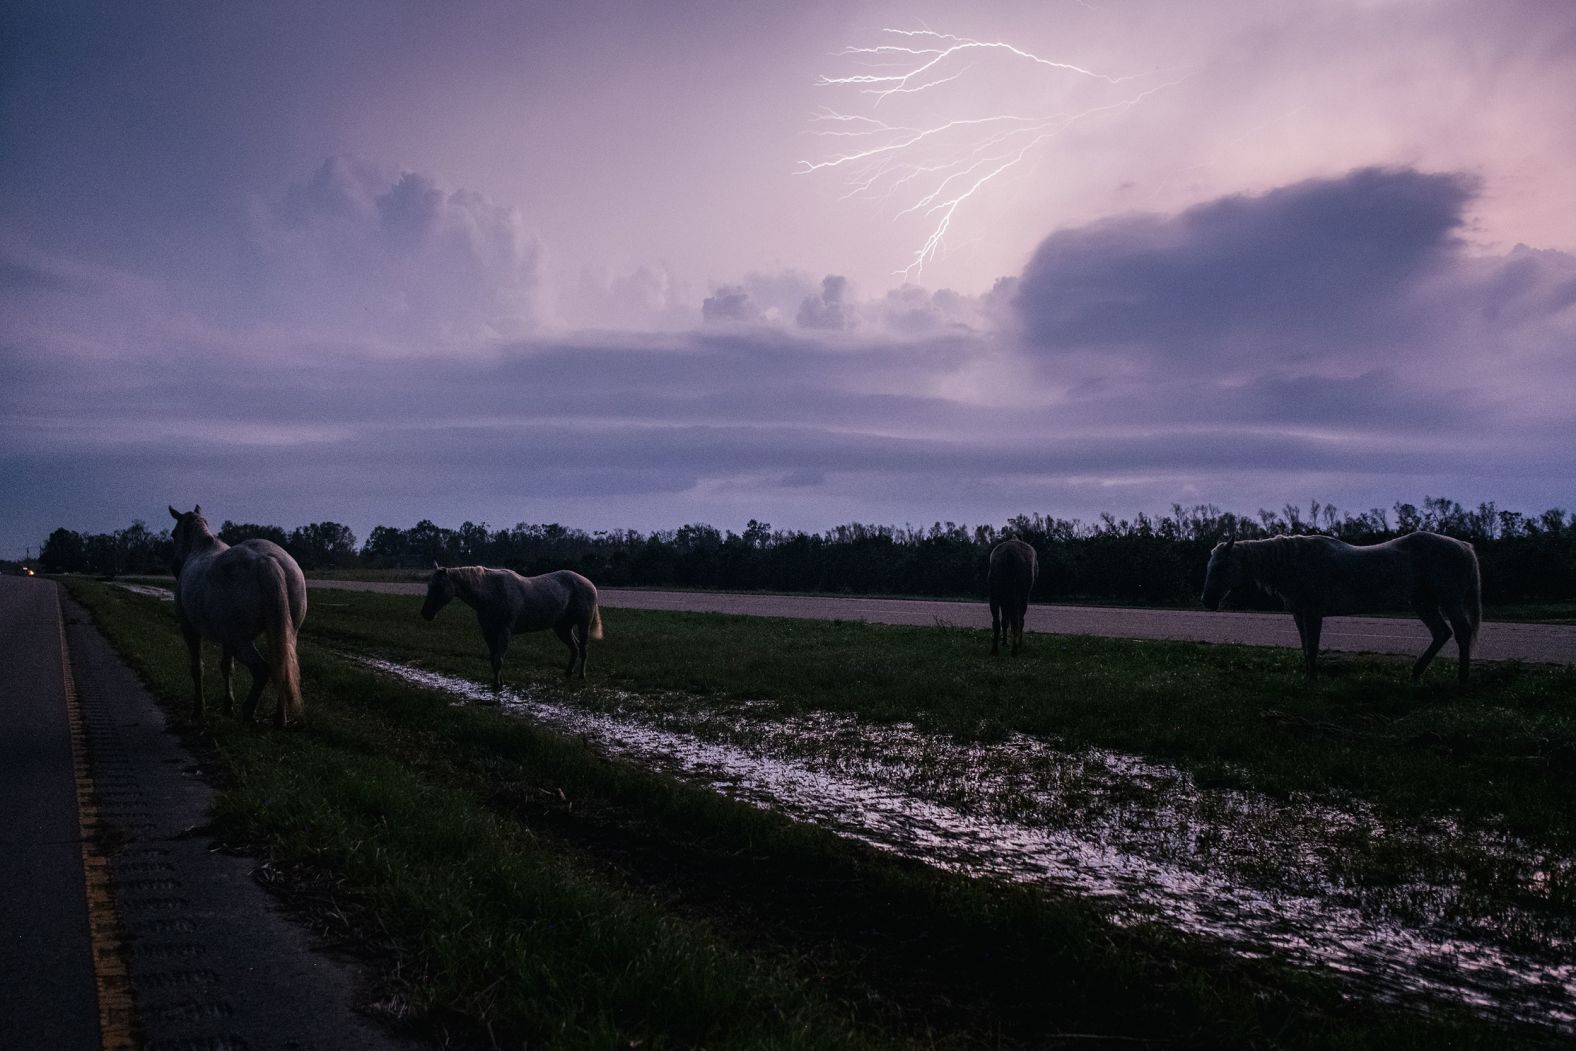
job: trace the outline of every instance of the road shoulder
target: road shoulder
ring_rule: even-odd
[[[205,829],[213,794],[200,766],[167,725],[162,709],[76,604],[63,596],[65,631],[108,858],[108,870],[143,1038],[146,1047],[269,1047],[353,1049],[413,1047],[355,1010],[358,980],[353,965],[314,950],[309,933],[289,919],[253,878],[254,860],[224,852]]]

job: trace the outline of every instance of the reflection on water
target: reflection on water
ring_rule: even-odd
[[[942,869],[1073,891],[1101,901],[1116,923],[1156,922],[1223,941],[1245,956],[1270,955],[1335,971],[1372,994],[1394,1000],[1439,997],[1565,1032],[1576,1032],[1576,976],[1569,916],[1562,925],[1498,898],[1490,908],[1460,891],[1465,856],[1513,874],[1525,900],[1576,879],[1576,860],[1537,853],[1514,839],[1475,840],[1447,823],[1408,829],[1388,828],[1360,804],[1339,808],[1304,800],[1280,801],[1240,790],[1200,788],[1182,771],[1133,756],[1097,751],[1069,755],[1023,735],[992,743],[963,743],[905,725],[873,724],[834,714],[769,719],[744,707],[697,721],[639,695],[615,694],[616,711],[590,710],[536,689],[493,691],[475,682],[374,658],[353,657],[376,670],[466,701],[496,704],[560,732],[582,737],[598,749]],[[1420,861],[1400,878],[1355,880],[1339,870],[1349,853],[1331,847],[1353,835],[1383,846]]]
[[[140,595],[156,598],[165,601],[174,602],[174,593],[169,589],[155,586],[131,583],[114,582],[112,586]]]

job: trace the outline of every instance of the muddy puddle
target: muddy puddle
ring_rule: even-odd
[[[170,589],[156,586],[132,583],[114,582],[112,586],[132,593],[165,601],[174,602],[174,593]]]
[[[476,682],[374,658],[351,656],[375,670],[468,702],[495,704],[554,730],[584,738],[592,747],[941,869],[1075,893],[1098,900],[1117,924],[1155,923],[1222,941],[1243,956],[1268,956],[1337,973],[1364,994],[1396,1002],[1453,1001],[1489,1014],[1576,1034],[1576,924],[1568,904],[1576,881],[1576,859],[1548,855],[1510,836],[1469,835],[1448,822],[1402,828],[1387,825],[1363,805],[1275,799],[1247,791],[1199,787],[1188,773],[1138,757],[1101,751],[1063,752],[1036,738],[1015,736],[989,743],[961,742],[901,724],[873,724],[843,715],[773,716],[765,703],[703,708],[694,699],[587,690],[573,705],[546,689],[506,689],[498,694]]]

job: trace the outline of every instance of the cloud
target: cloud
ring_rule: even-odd
[[[351,156],[329,157],[307,181],[293,185],[278,200],[257,203],[252,211],[252,240],[262,318],[323,334],[363,339],[368,332],[400,345],[432,343],[473,347],[491,340],[517,338],[543,326],[543,248],[521,213],[471,190],[445,187],[428,175],[410,171],[391,173]]]
[[[817,283],[801,271],[790,269],[773,271],[750,271],[739,280],[718,285],[713,294],[702,303],[702,318],[706,321],[735,321],[776,326],[788,325],[795,318],[805,299],[819,294]]]
[[[1414,309],[1421,282],[1456,257],[1464,209],[1475,191],[1472,180],[1458,174],[1427,174],[1405,169],[1362,169],[1339,178],[1309,180],[1256,196],[1234,196],[1199,205],[1174,216],[1132,215],[1055,233],[1042,242],[1023,273],[1015,297],[1026,340],[1041,352],[1145,349],[1171,360],[1231,362],[1265,357],[1325,356],[1359,342],[1365,353],[1410,336],[1421,319]]]
[[[0,487],[29,492],[31,543],[59,523],[108,529],[182,499],[216,500],[253,519],[347,521],[355,529],[422,518],[558,519],[594,527],[755,518],[813,526],[854,518],[993,520],[1026,510],[1085,516],[1199,500],[1245,509],[1313,496],[1356,507],[1437,492],[1531,509],[1566,498],[1576,356],[1576,257],[1521,246],[1500,255],[1475,254],[1459,240],[1468,179],[1369,171],[1162,216],[1127,217],[1053,233],[1022,274],[978,298],[909,286],[862,302],[833,274],[816,288],[801,272],[751,273],[707,297],[700,314],[653,270],[596,279],[595,290],[684,308],[689,324],[678,332],[487,335],[460,347],[407,340],[397,356],[368,341],[333,343],[304,323],[298,335],[192,321],[152,289],[36,254],[0,255],[33,320],[10,333],[0,360]],[[354,260],[428,259],[466,216],[497,219],[495,211],[420,176],[376,178],[344,161],[281,198],[275,226],[336,275]],[[1194,314],[1167,298],[1178,291],[1214,297]],[[1127,315],[1108,306],[1124,290],[1135,309]],[[1355,288],[1339,267],[1362,274]]]
[[[749,293],[742,285],[725,285],[719,287],[709,296],[704,299],[702,305],[702,319],[707,322],[732,322],[755,323],[764,320],[764,314],[751,298]]]
[[[847,301],[848,283],[847,278],[836,275],[829,275],[824,278],[819,292],[804,298],[799,307],[796,317],[798,327],[838,331],[857,326],[857,316]]]
[[[573,329],[640,331],[674,331],[692,327],[695,319],[694,303],[688,291],[665,265],[642,265],[618,274],[606,267],[583,268],[574,289],[564,296],[559,308],[567,326]]]
[[[826,332],[861,330],[869,334],[884,333],[905,338],[990,331],[1016,320],[1011,304],[1017,277],[1001,277],[985,295],[964,295],[948,289],[932,290],[909,283],[866,300],[855,297],[850,280],[839,274],[828,274],[817,284],[801,271],[789,269],[775,272],[750,272],[737,282],[720,284],[702,303],[702,319]]]

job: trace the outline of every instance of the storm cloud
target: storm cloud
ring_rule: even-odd
[[[36,334],[7,355],[0,470],[77,507],[132,490],[216,502],[267,492],[280,520],[332,517],[344,493],[367,520],[402,521],[401,508],[426,516],[506,519],[623,513],[640,526],[696,503],[788,518],[808,501],[891,508],[934,507],[936,515],[963,519],[970,507],[1061,510],[1072,500],[1164,505],[1232,489],[1271,505],[1305,496],[1384,504],[1399,484],[1408,495],[1474,479],[1502,500],[1536,502],[1568,468],[1569,403],[1527,393],[1521,377],[1533,373],[1562,392],[1576,379],[1576,259],[1521,247],[1499,256],[1471,254],[1459,236],[1474,184],[1466,178],[1401,170],[1364,170],[1255,197],[1233,197],[1169,217],[1129,216],[1051,234],[1019,277],[964,309],[962,297],[910,287],[866,302],[848,298],[845,283],[829,277],[804,318],[768,320],[743,285],[724,286],[710,299],[709,324],[667,334],[606,333],[496,340],[461,356],[435,349],[390,356],[383,345],[304,342],[268,353],[269,371],[260,371],[259,334],[222,339],[150,317],[145,335],[164,334],[160,356],[123,355],[108,374],[101,359]],[[409,175],[357,200],[302,189],[298,228],[346,216],[356,231],[428,246],[456,197]],[[79,275],[72,281],[28,277],[36,306],[132,292]],[[824,316],[833,307],[873,319],[853,332]],[[914,324],[882,323],[895,309],[924,315]],[[47,264],[22,259],[9,270],[49,275]]]
[[[1200,501],[1245,510],[1311,498],[1364,507],[1435,494],[1529,509],[1570,503],[1576,353],[1576,224],[1566,184],[1576,158],[1576,6],[1557,0],[1428,2],[1237,0],[1045,5],[1041,0],[828,12],[768,3],[413,4],[113,5],[94,12],[23,0],[0,12],[0,536],[0,556],[18,553],[58,525],[103,531],[190,499],[224,516],[291,525],[332,517],[364,533],[377,522],[558,520],[593,529],[757,520],[813,529],[852,519],[994,521],[1026,510],[1089,518]],[[808,172],[805,163],[876,142],[849,131],[1071,113],[1011,167],[939,211],[920,169],[865,164]],[[878,27],[921,18],[937,31],[1005,42],[1121,81],[986,54],[929,88],[882,102],[817,78],[847,71],[848,49],[887,41]],[[944,216],[947,231],[922,271],[909,265]]]
[[[1459,175],[1365,168],[1340,178],[1311,180],[1256,196],[1235,196],[1196,206],[1174,216],[1127,216],[1053,234],[1038,247],[1022,275],[1015,299],[1029,344],[1048,353],[1072,350],[1148,347],[1183,360],[1226,361],[1262,355],[1322,357],[1356,343],[1366,352],[1410,334],[1419,320],[1419,295],[1427,280],[1456,262],[1464,209],[1473,196],[1473,181]]]

